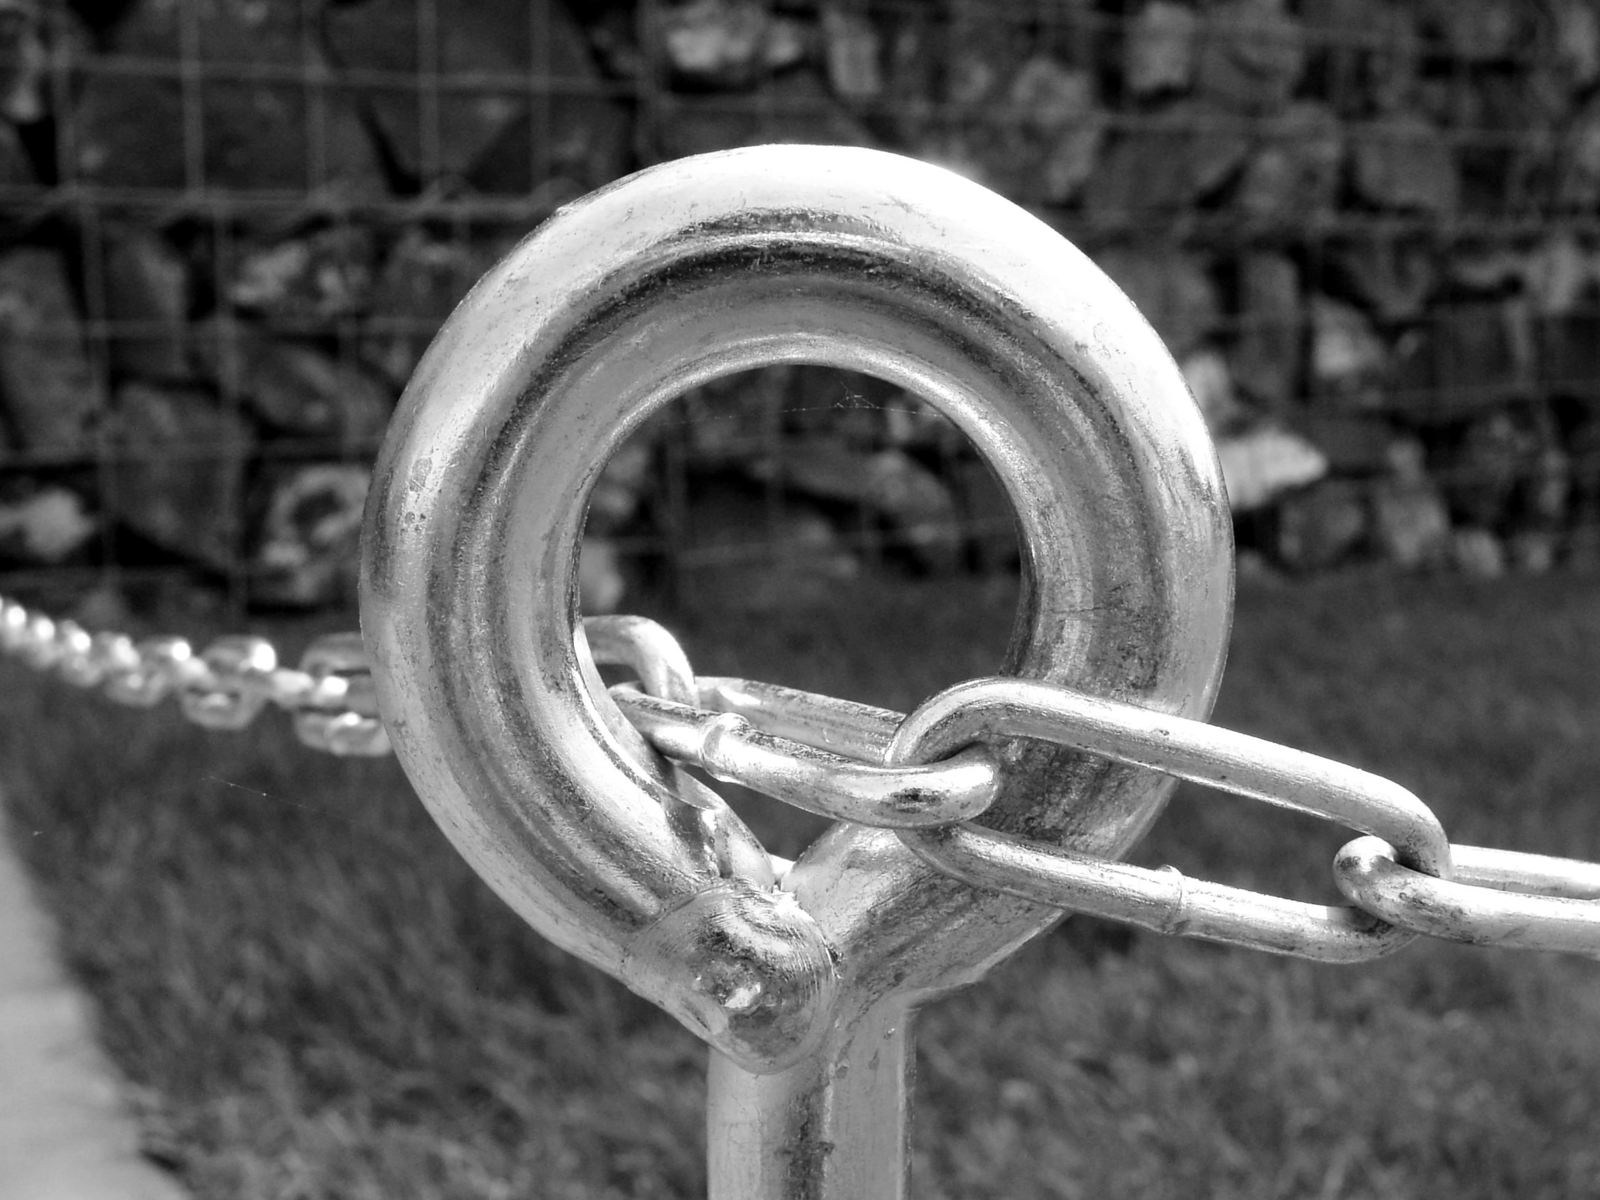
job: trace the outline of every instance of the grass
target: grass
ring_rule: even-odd
[[[172,711],[131,713],[0,665],[0,782],[25,854],[61,921],[68,958],[100,1004],[105,1043],[134,1085],[150,1154],[170,1164],[202,1198],[680,1197],[703,1194],[703,1049],[664,1016],[528,932],[474,879],[435,830],[392,762],[342,762],[304,752],[274,717],[246,736],[209,735],[183,725]],[[1584,960],[1420,943],[1377,965],[1333,968],[1141,935],[1080,919],[1035,942],[986,984],[929,1008],[919,1029],[914,1194],[924,1197],[1575,1197],[1600,1193],[1600,966]],[[1456,840],[1600,856],[1600,609],[1596,579],[1554,576],[1478,584],[1452,578],[1360,576],[1295,587],[1246,587],[1218,720],[1390,774],[1430,801]],[[849,589],[828,610],[759,617],[718,612],[675,621],[701,671],[748,674],[904,707],[942,684],[991,669],[1009,621],[1008,596],[992,587],[899,584]],[[1184,789],[1137,857],[1314,900],[1331,894],[1327,866],[1342,834],[1282,812]],[[309,629],[278,627],[286,641],[304,642]]]

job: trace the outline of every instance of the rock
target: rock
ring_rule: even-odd
[[[1302,0],[1300,11],[1311,53],[1309,69],[1319,95],[1328,97],[1343,115],[1403,112],[1414,107],[1423,50],[1414,6],[1383,0]]]
[[[748,0],[694,0],[662,10],[658,18],[662,51],[673,70],[683,81],[723,90],[749,88],[770,72],[799,63],[806,55],[808,38],[800,22],[773,14],[766,5]]]
[[[1459,179],[1449,145],[1438,128],[1419,116],[1399,114],[1382,120],[1358,125],[1350,133],[1353,186],[1362,198],[1382,208],[1417,211],[1443,216],[1456,210],[1459,200]]]
[[[1013,84],[1009,98],[1024,114],[1023,131],[1028,140],[1019,148],[1024,162],[1043,163],[1037,194],[1046,204],[1068,204],[1092,175],[1110,123],[1110,115],[1098,104],[1092,75],[1085,71],[1066,68],[1046,57],[1038,56],[1026,63]],[[1035,191],[1033,187],[1018,187],[1014,191],[1025,196]]]
[[[1288,255],[1261,251],[1243,254],[1237,263],[1238,331],[1230,358],[1234,379],[1245,395],[1272,411],[1283,411],[1300,398],[1305,316],[1298,269]]]
[[[1588,523],[1575,526],[1569,533],[1563,558],[1567,569],[1592,575],[1600,566],[1600,524]]]
[[[240,63],[300,71],[321,69],[315,57],[307,64],[307,46],[315,46],[304,21],[307,6],[240,0],[149,0],[133,6],[111,32],[110,54],[135,58],[158,70],[129,74],[98,58],[87,59],[74,124],[72,168],[83,182],[114,187],[307,191],[324,187],[359,196],[383,191],[383,172],[347,90],[332,85],[316,89],[316,103],[308,105],[309,90],[301,80],[231,73],[225,68]],[[183,12],[193,13],[196,52],[184,59]],[[186,62],[212,71],[203,75],[186,107]],[[196,106],[201,119],[189,121],[187,109]]]
[[[1446,275],[1449,282],[1468,292],[1496,295],[1520,288],[1526,269],[1525,259],[1513,249],[1496,243],[1484,244],[1465,243],[1455,248],[1448,258]]]
[[[39,185],[32,162],[16,129],[8,124],[0,124],[0,186],[15,190],[37,189]]]
[[[550,178],[569,180],[581,192],[612,179],[626,154],[620,115],[607,97],[585,37],[565,5],[548,0],[479,0],[440,11],[436,29],[419,28],[419,15],[434,12],[409,0],[370,0],[326,7],[323,24],[330,55],[341,66],[357,72],[383,72],[416,77],[425,64],[446,80],[489,74],[506,80],[504,85],[446,88],[428,97],[416,86],[371,85],[362,91],[361,102],[399,172],[415,183],[426,185],[438,180],[467,180],[482,191],[524,192]],[[549,92],[530,90],[528,79],[532,72],[552,77],[558,85]],[[419,59],[419,47],[427,45],[435,57],[427,65]],[[547,32],[547,43],[533,46],[534,30]]]
[[[1182,92],[1188,89],[1193,77],[1199,22],[1194,10],[1169,0],[1149,0],[1127,26],[1123,51],[1123,83],[1134,97],[1146,97],[1165,92]]]
[[[1439,281],[1438,254],[1428,239],[1377,230],[1343,240],[1330,247],[1330,260],[1342,290],[1358,299],[1382,320],[1393,323],[1414,319],[1422,314]]]
[[[972,446],[963,432],[931,404],[917,394],[886,386],[876,402],[880,405],[882,420],[876,443],[906,449],[917,449],[927,452],[921,457],[940,462],[953,462],[971,454]]]
[[[1013,117],[1037,132],[1048,134],[1081,121],[1096,110],[1096,84],[1090,72],[1069,67],[1051,55],[1037,54],[1028,58],[1015,73],[1006,92],[1007,102],[1014,107]]]
[[[1380,415],[1329,412],[1314,410],[1303,415],[1296,423],[1296,428],[1314,444],[1328,460],[1331,471],[1342,476],[1375,475],[1395,468],[1391,451],[1397,439],[1391,423]]]
[[[889,528],[892,542],[904,548],[921,567],[938,572],[954,570],[960,559],[960,538],[953,497],[940,479],[904,452],[892,449],[864,453],[838,438],[819,436],[786,439],[776,454],[754,466],[752,473],[759,479],[774,482],[809,498],[854,506],[882,520]]]
[[[893,24],[885,24],[884,91],[876,107],[878,127],[888,144],[915,150],[931,140],[936,127],[945,124],[945,111],[939,89],[943,78],[940,66],[946,58],[942,36],[947,28],[937,20],[939,13],[933,6],[918,6],[902,10]]]
[[[109,348],[111,369],[122,375],[154,382],[185,380],[193,375],[189,321],[191,298],[189,270],[186,260],[168,241],[150,228],[130,227],[108,234],[103,279],[107,318],[112,326]]]
[[[1589,567],[1600,566],[1600,417],[1590,412],[1571,433],[1568,440],[1573,484],[1569,502],[1567,559]]]
[[[71,283],[61,256],[50,248],[22,246],[0,251],[0,409],[22,449],[62,456],[87,455],[94,449],[90,423],[104,404],[103,382],[89,354]]]
[[[466,178],[471,187],[484,194],[526,197],[539,201],[542,209],[541,216],[625,174],[632,161],[632,125],[622,107],[598,96],[563,94],[536,98],[532,112],[524,111],[512,119],[478,159]]]
[[[1506,302],[1454,304],[1433,309],[1425,326],[1406,335],[1397,354],[1393,407],[1414,423],[1429,424],[1451,421],[1528,393],[1534,384],[1533,337],[1526,305]]]
[[[371,477],[369,467],[346,463],[293,464],[268,471],[257,484],[264,497],[261,518],[253,540],[256,547],[249,560],[249,585],[252,602],[277,606],[309,608],[352,603],[359,573],[359,542],[364,506]]]
[[[585,616],[611,613],[617,610],[627,591],[627,585],[618,548],[613,542],[603,538],[585,535],[581,543],[578,576],[580,610]]]
[[[1110,140],[1083,191],[1084,210],[1101,226],[1113,228],[1140,227],[1154,215],[1168,217],[1185,211],[1217,192],[1236,175],[1250,153],[1251,141],[1247,128],[1237,117],[1193,99],[1173,104],[1151,120],[1129,127]]]
[[[33,484],[30,480],[11,495],[0,497],[0,557],[23,563],[44,565],[59,564],[86,546],[99,533],[99,523],[88,511],[81,496],[70,489],[56,484]]]
[[[948,488],[939,477],[900,450],[885,449],[869,456],[865,466],[870,485],[863,502],[889,525],[892,538],[922,569],[937,573],[950,573],[960,566],[962,532],[956,520],[955,502]]]
[[[340,224],[249,249],[241,255],[227,288],[227,299],[237,308],[263,317],[276,328],[300,328],[309,333],[326,333],[332,322],[358,314],[366,307],[372,292],[377,252],[375,232],[370,225]]]
[[[1527,527],[1548,530],[1565,525],[1574,491],[1573,460],[1560,445],[1554,427],[1538,430],[1541,443],[1520,483],[1518,499],[1518,521]]]
[[[1265,554],[1253,547],[1237,547],[1235,554],[1235,579],[1241,587],[1264,588],[1283,584],[1284,576]]]
[[[151,542],[195,562],[219,570],[229,570],[236,561],[245,464],[254,449],[255,437],[249,421],[237,412],[218,408],[202,393],[129,382],[119,389],[107,421],[106,442],[113,454],[108,464],[104,506],[109,516]]]
[[[717,379],[684,395],[680,408],[665,410],[654,419],[663,425],[680,424],[676,440],[689,467],[742,469],[763,454],[770,454],[777,443],[782,416],[794,376],[794,367],[774,366]]]
[[[603,468],[591,492],[586,532],[603,536],[617,532],[636,516],[642,506],[645,494],[650,485],[655,461],[655,450],[650,436],[644,430],[636,433],[618,448]]]
[[[873,145],[873,137],[829,92],[825,83],[810,71],[796,70],[771,80],[762,90],[762,103],[753,106],[748,99],[715,95],[663,95],[658,133],[663,156],[671,158],[742,146],[775,143]]]
[[[1284,493],[1316,482],[1328,474],[1328,460],[1313,444],[1294,433],[1264,424],[1243,433],[1219,438],[1216,445],[1232,511],[1237,515],[1266,507]]]
[[[1565,315],[1545,318],[1538,323],[1539,387],[1552,395],[1588,399],[1594,395],[1594,380],[1600,379],[1600,313],[1591,305],[1584,306]]]
[[[1179,360],[1180,368],[1210,430],[1215,434],[1228,428],[1240,415],[1241,409],[1234,387],[1234,379],[1225,356],[1214,347],[1203,346],[1189,352]]]
[[[36,0],[5,0],[0,5],[0,117],[14,124],[29,124],[41,120],[47,113],[49,52],[45,41],[42,11]]]
[[[1555,205],[1562,210],[1590,211],[1600,204],[1600,98],[1594,98],[1573,114],[1560,134],[1560,147],[1556,157]]]
[[[1441,37],[1452,59],[1466,63],[1486,63],[1513,59],[1521,48],[1531,40],[1532,7],[1518,0],[1427,0],[1423,7],[1426,21]]]
[[[1506,523],[1517,486],[1532,448],[1508,410],[1501,409],[1486,414],[1470,423],[1446,461],[1441,477],[1455,513],[1467,524],[1492,529]]]
[[[1451,527],[1448,509],[1438,492],[1426,479],[1380,480],[1373,488],[1370,498],[1372,509],[1372,541],[1377,551],[1387,560],[1407,569],[1442,564],[1451,554]]]
[[[921,153],[954,168],[1021,203],[1065,204],[1073,199],[1094,170],[1111,118],[1099,104],[1094,78],[1089,72],[1069,67],[1053,56],[1035,53],[1012,71],[999,94],[986,100],[969,104],[963,115],[945,123],[936,136],[921,142]]]
[[[1418,437],[1401,435],[1393,438],[1386,449],[1385,459],[1393,478],[1407,482],[1420,482],[1428,479],[1426,445]]]
[[[1505,544],[1509,561],[1514,570],[1527,574],[1545,574],[1554,568],[1560,551],[1560,538],[1554,532],[1545,530],[1520,530],[1510,535]]]
[[[1557,164],[1571,165],[1575,154],[1581,161],[1582,146],[1561,147],[1551,133],[1568,124],[1574,108],[1566,96],[1554,92],[1550,74],[1521,72],[1514,74],[1490,73],[1454,95],[1438,116],[1444,125],[1473,132],[1455,143],[1454,155],[1460,182],[1460,204],[1467,211],[1492,216],[1535,209],[1549,210],[1552,189],[1559,191],[1562,174]],[[1569,131],[1582,129],[1581,121]]]
[[[1262,125],[1259,141],[1243,171],[1233,197],[1233,206],[1258,228],[1303,234],[1306,226],[1331,218],[1336,210],[1345,156],[1344,131],[1333,111],[1320,104],[1308,101],[1291,104],[1280,116]]]
[[[659,70],[659,65],[648,60],[641,38],[646,31],[634,4],[629,2],[603,2],[597,5],[586,5],[577,15],[602,75],[609,81],[635,84]]]
[[[1575,310],[1594,285],[1597,276],[1596,261],[1570,231],[1557,231],[1548,236],[1523,259],[1523,284],[1537,315],[1545,318],[1562,316]]]
[[[1368,511],[1360,488],[1348,482],[1328,479],[1310,488],[1284,495],[1278,506],[1273,550],[1277,561],[1287,569],[1298,572],[1322,570],[1335,565],[1349,557],[1364,541],[1369,525]]]
[[[825,64],[829,83],[834,95],[849,102],[870,101],[881,95],[885,87],[881,65],[881,40],[870,15],[829,4],[822,11],[821,19]]]
[[[1543,406],[1519,405],[1498,407],[1466,423],[1454,443],[1441,453],[1442,468],[1438,476],[1452,511],[1464,524],[1499,530],[1525,521],[1547,527],[1562,523],[1568,504],[1571,483],[1570,462],[1562,452],[1550,413]]]
[[[1570,92],[1582,92],[1600,80],[1600,11],[1588,0],[1551,0],[1547,6],[1550,16],[1544,51],[1554,62]]]
[[[1230,110],[1259,115],[1279,111],[1286,105],[1303,71],[1305,60],[1304,32],[1297,20],[1285,11],[1284,0],[1225,0],[1206,11],[1201,27],[1195,86],[1197,94]]]
[[[695,489],[688,507],[684,533],[689,547],[679,558],[680,585],[695,610],[759,612],[790,611],[828,601],[840,583],[858,576],[862,565],[821,510],[798,497],[786,497],[781,505],[769,505],[759,490],[710,479]]]
[[[449,313],[493,263],[493,257],[481,247],[455,239],[442,239],[412,227],[399,238],[384,260],[370,297],[369,311],[361,333],[362,357],[395,386],[403,386],[409,379],[422,354]]]
[[[1462,528],[1454,531],[1450,546],[1451,558],[1456,567],[1464,573],[1479,578],[1499,578],[1506,571],[1506,555],[1504,545],[1493,533],[1481,528]]]
[[[224,395],[240,394],[251,411],[279,431],[299,436],[335,440],[347,448],[374,446],[386,428],[395,398],[392,390],[357,363],[330,355],[312,345],[275,337],[258,327],[238,322],[216,321],[198,341],[208,374]]]
[[[1309,311],[1312,333],[1310,372],[1318,392],[1347,402],[1370,404],[1374,402],[1374,390],[1389,370],[1389,353],[1361,310],[1326,296],[1313,295]]]
[[[938,52],[941,59],[932,69],[942,74],[936,96],[952,111],[968,116],[1000,99],[1019,67],[1033,53],[1035,40],[1022,22],[995,18],[991,5],[958,3],[947,6],[942,42]],[[1066,18],[1069,5],[1060,5],[1055,15]]]
[[[1172,245],[1156,243],[1138,248],[1112,247],[1096,253],[1095,262],[1129,296],[1162,337],[1175,357],[1187,353],[1217,328],[1222,304],[1203,260]]]
[[[955,504],[960,528],[967,539],[967,554],[971,566],[980,573],[997,573],[1015,569],[1020,560],[1016,518],[1010,499],[987,463],[972,455],[952,461],[942,474],[947,479]]]

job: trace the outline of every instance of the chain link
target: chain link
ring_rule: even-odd
[[[100,691],[114,702],[146,709],[173,697],[186,718],[208,729],[240,730],[252,723],[269,705],[293,714],[296,734],[307,746],[340,756],[389,754],[389,745],[379,717],[370,670],[359,634],[340,633],[318,638],[304,651],[299,668],[280,667],[276,650],[266,639],[236,635],[219,638],[198,652],[188,639],[166,635],[137,639],[115,632],[89,634],[73,621],[53,619],[8,598],[0,597],[0,650],[37,669],[54,672],[75,686]]]
[[[1001,678],[967,681],[934,696],[909,715],[766,683],[695,675],[677,642],[662,627],[639,617],[586,619],[583,629],[596,661],[629,667],[642,681],[609,689],[626,720],[665,758],[835,819],[892,829],[926,862],[974,887],[997,889],[1063,910],[1088,913],[1158,931],[1325,961],[1359,961],[1390,953],[1420,934],[1464,943],[1570,952],[1600,959],[1600,863],[1449,843],[1435,815],[1404,787],[1352,767],[1215,726],[1028,680]],[[1313,905],[1031,841],[974,824],[1003,787],[1003,767],[984,743],[1013,736],[1041,739],[1344,824],[1363,834],[1337,852],[1332,875],[1351,907]],[[187,718],[210,729],[244,729],[269,705],[291,713],[301,742],[337,756],[389,754],[361,635],[338,633],[312,641],[297,668],[281,667],[271,642],[241,635],[221,637],[198,652],[185,638],[94,633],[0,597],[0,651],[123,704],[145,708],[174,697]],[[674,772],[690,817],[705,822],[717,813],[694,780]]]

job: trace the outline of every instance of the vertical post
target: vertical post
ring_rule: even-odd
[[[707,1110],[709,1200],[902,1200],[907,1193],[909,1096],[911,1079],[911,1009],[893,996],[844,1028],[836,1026],[832,1038],[814,1055],[785,1071],[763,1075],[750,1074],[716,1051],[711,1051]]]

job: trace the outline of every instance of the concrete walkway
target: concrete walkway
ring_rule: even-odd
[[[57,958],[54,926],[40,905],[8,837],[4,809],[0,805],[0,1196],[8,1200],[186,1200],[186,1193],[170,1177],[139,1155],[137,1131],[120,1103],[120,1080],[95,1043],[93,1014],[87,998],[68,980]]]

